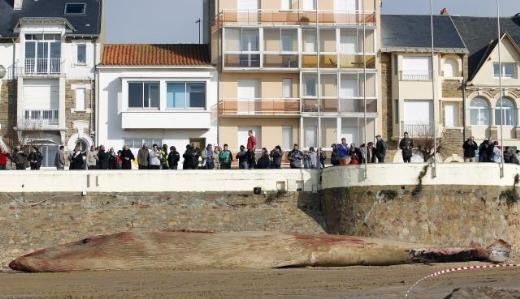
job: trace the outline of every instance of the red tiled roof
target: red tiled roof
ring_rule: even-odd
[[[210,59],[209,46],[201,44],[109,44],[104,46],[103,50],[102,65],[119,65],[123,66],[144,65],[177,65],[181,66],[210,65]]]

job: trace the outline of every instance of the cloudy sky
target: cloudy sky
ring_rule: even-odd
[[[198,26],[195,22],[202,17],[202,0],[109,0],[104,2],[106,22],[106,38],[108,42],[119,43],[198,43]],[[434,0],[434,10],[437,14],[444,7],[448,8],[450,15],[496,16],[495,0]],[[429,14],[429,0],[383,0],[383,13],[390,14]],[[502,15],[511,16],[520,11],[520,0],[499,0],[502,7]]]

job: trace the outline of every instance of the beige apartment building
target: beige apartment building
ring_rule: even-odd
[[[212,60],[219,68],[219,144],[228,143],[233,150],[246,143],[248,130],[254,130],[260,147],[271,148],[279,144],[286,151],[295,143],[308,147],[328,147],[343,137],[358,145],[365,141],[365,131],[368,141],[373,140],[380,126],[377,114],[380,109],[377,58],[378,46],[379,0],[218,0],[215,4],[214,25],[212,29]]]

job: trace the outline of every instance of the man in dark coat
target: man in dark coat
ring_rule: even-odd
[[[472,136],[466,140],[463,145],[464,161],[467,162],[476,162],[476,151],[478,150],[478,146],[475,142],[473,136]]]
[[[99,164],[97,168],[99,169],[106,170],[110,168],[110,154],[106,152],[105,148],[102,144],[99,148],[98,153],[98,164]]]
[[[404,132],[404,137],[400,142],[399,147],[402,151],[402,155],[404,163],[410,163],[413,153],[413,148],[414,146],[413,139],[410,138],[408,132]]]
[[[178,152],[177,151],[175,146],[171,146],[170,149],[170,151],[167,157],[168,162],[168,166],[170,170],[174,170],[178,169],[178,163],[180,159],[180,153]]]
[[[271,168],[274,169],[280,169],[281,167],[283,152],[280,146],[276,146],[270,153],[270,158],[272,159],[271,164]]]
[[[84,154],[84,153],[81,152],[81,149],[79,145],[77,145],[74,150],[74,152],[70,155],[69,159],[70,163],[69,169],[72,170],[80,170],[85,169],[85,162],[86,158]]]
[[[28,158],[30,165],[31,170],[38,170],[40,169],[43,158],[42,154],[41,153],[37,147],[33,147],[28,157]]]
[[[16,170],[26,170],[27,165],[27,161],[28,161],[26,153],[22,150],[20,146],[16,146],[15,149],[14,156],[13,154],[12,160],[15,164],[16,168]]]
[[[135,158],[132,152],[128,147],[127,145],[124,145],[122,152],[121,150],[122,165],[122,169],[127,170],[131,170],[132,168],[132,161],[136,159]]]
[[[383,139],[381,135],[377,135],[376,137],[375,154],[375,158],[377,159],[377,163],[383,163],[385,162],[386,150],[386,144]]]
[[[479,162],[489,162],[488,154],[489,140],[484,140],[480,145],[478,149],[479,151],[478,156],[479,154]]]
[[[270,160],[269,153],[266,148],[262,148],[262,153],[260,158],[258,159],[256,167],[258,169],[268,169],[270,166]]]

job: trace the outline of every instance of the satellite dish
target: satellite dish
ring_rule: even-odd
[[[4,78],[6,74],[6,70],[4,66],[0,65],[0,79]]]

